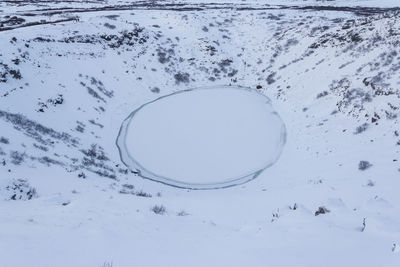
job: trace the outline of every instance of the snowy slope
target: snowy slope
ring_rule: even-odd
[[[0,260],[3,267],[46,266],[127,266],[400,266],[400,156],[400,91],[400,15],[393,7],[399,6],[397,1],[266,1],[207,3],[203,1],[159,2],[116,1],[17,1],[0,2]],[[268,97],[287,127],[287,142],[277,163],[250,182],[240,186],[216,190],[184,190],[142,179],[123,166],[115,143],[122,121],[136,108],[163,95],[186,89],[214,85],[231,85],[255,88]],[[330,6],[351,7],[330,10]]]

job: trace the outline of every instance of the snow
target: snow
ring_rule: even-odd
[[[215,87],[185,90],[162,97],[143,105],[129,116],[122,127],[118,141],[123,161],[132,169],[138,169],[144,175],[154,180],[177,186],[195,189],[224,187],[245,182],[259,175],[261,171],[270,166],[278,159],[286,138],[284,123],[270,105],[270,100],[253,89],[234,87],[215,86]]]
[[[378,266],[397,267],[400,263],[400,156],[399,40],[400,18],[399,13],[379,7],[399,7],[398,1],[226,1],[216,4],[197,1],[173,2],[163,1],[120,7],[133,1],[0,1],[0,21],[5,24],[13,15],[26,21],[0,32],[0,191],[0,265],[6,267],[38,266],[43,267],[103,267],[112,262],[112,267],[149,266]],[[213,87],[217,85],[250,88],[269,98],[273,107],[284,123],[288,137],[279,159],[255,179],[240,185],[212,190],[182,189],[145,179],[124,165],[115,142],[122,123],[135,109],[158,98],[193,88]],[[34,26],[27,23],[44,21],[71,20]],[[153,207],[164,207],[166,212],[156,214]],[[109,5],[117,5],[114,10],[100,8]],[[366,169],[359,168],[361,162],[368,162]],[[249,139],[260,140],[253,133]],[[355,6],[378,7],[368,9]]]

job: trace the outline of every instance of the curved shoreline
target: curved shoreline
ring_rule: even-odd
[[[121,160],[132,172],[143,178],[175,187],[181,188],[198,190],[226,188],[246,183],[258,177],[263,171],[271,166],[279,159],[286,141],[286,127],[279,115],[274,111],[270,112],[280,120],[282,126],[278,130],[280,134],[279,144],[277,144],[277,152],[271,159],[266,162],[263,167],[240,176],[224,180],[220,182],[206,183],[195,183],[178,181],[172,178],[157,174],[146,168],[141,164],[131,155],[126,147],[126,141],[128,129],[133,118],[137,113],[145,107],[155,102],[168,97],[197,90],[218,90],[216,88],[239,90],[244,90],[258,95],[266,99],[268,104],[272,107],[270,99],[256,90],[244,87],[232,86],[214,86],[210,87],[205,87],[188,89],[172,93],[155,99],[140,106],[130,113],[126,119],[122,122],[116,142]]]

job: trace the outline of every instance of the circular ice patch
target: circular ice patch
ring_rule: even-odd
[[[284,124],[278,114],[274,111],[268,98],[255,90],[240,87],[226,86],[192,89],[177,92],[159,98],[143,105],[132,112],[123,122],[117,140],[117,144],[122,160],[127,167],[138,172],[141,177],[178,187],[196,189],[210,189],[227,187],[243,183],[255,178],[264,170],[276,162],[279,157],[285,142],[286,132]]]

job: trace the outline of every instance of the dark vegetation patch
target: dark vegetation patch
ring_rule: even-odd
[[[274,73],[269,74],[266,80],[268,84],[269,85],[274,83],[275,82],[275,78],[274,78],[276,74],[276,72],[272,72]]]
[[[221,71],[225,73],[227,73],[228,70],[227,69],[232,63],[233,61],[230,59],[224,59],[217,63],[220,68]]]
[[[34,143],[33,146],[38,149],[43,151],[46,152],[48,151],[48,148],[46,146],[40,145]]]
[[[187,216],[190,214],[188,213],[184,210],[182,210],[178,212],[177,215],[178,216]]]
[[[104,149],[96,144],[92,144],[90,148],[86,150],[82,149],[83,150],[79,150],[87,157],[101,161],[107,161],[110,159],[105,155],[104,150]]]
[[[342,98],[337,102],[337,107],[338,105],[339,110],[349,109],[355,109],[359,110],[363,109],[365,103],[373,102],[372,101],[372,97],[371,93],[360,88],[350,88],[352,89],[344,90],[341,94]]]
[[[0,32],[2,31],[6,31],[15,30],[15,29],[28,27],[40,25],[53,24],[53,25],[59,23],[71,21],[76,21],[77,19],[76,17],[72,18],[73,17],[68,18],[55,20],[45,20],[43,19],[39,21],[26,22],[26,23],[11,25],[13,26],[6,26],[0,27]],[[26,13],[23,15],[27,16],[31,16],[31,13]],[[35,16],[33,13],[32,16]]]
[[[368,107],[375,102],[392,101],[393,98],[400,98],[400,91],[398,88],[398,75],[400,70],[399,53],[398,48],[400,44],[398,22],[400,19],[400,12],[398,10],[371,16],[362,18],[346,20],[339,20],[336,22],[341,24],[340,30],[324,33],[310,46],[311,50],[322,48],[334,48],[336,52],[335,56],[345,55],[351,58],[356,58],[365,57],[370,54],[375,50],[379,50],[376,57],[359,66],[355,73],[351,73],[347,77],[332,82],[330,89],[332,93],[339,97],[337,104],[338,110],[353,116],[358,117],[363,115],[367,118],[371,118],[371,123],[377,123],[378,118],[375,111],[371,111]],[[389,105],[389,108],[380,110],[381,116],[384,115],[387,119],[392,120],[397,118],[399,114],[399,110],[392,110]],[[355,132],[356,134],[364,132],[368,126],[366,124],[358,127]],[[355,60],[351,60],[340,67],[352,64]],[[385,47],[385,51],[381,52],[381,47]],[[390,96],[390,100],[383,99]],[[358,84],[360,79],[363,85]],[[352,83],[357,83],[357,86],[353,86]]]
[[[87,87],[85,83],[81,82],[80,84],[87,89],[88,94],[95,98],[99,101],[101,101],[105,103],[106,103],[106,100],[101,96],[94,90],[90,87],[88,85]]]
[[[398,11],[394,12],[390,12],[377,15],[356,19],[350,19],[345,21],[342,26],[340,31],[330,32],[324,34],[319,37],[316,42],[310,45],[309,49],[316,49],[320,47],[345,47],[349,45],[362,45],[357,51],[362,51],[376,47],[384,43],[389,43],[397,45],[400,43],[397,37],[399,35],[398,30],[392,22],[400,17],[400,13]],[[376,23],[382,23],[385,27],[376,27]],[[355,53],[356,49],[352,46]]]
[[[9,196],[8,197],[9,200],[30,200],[34,198],[37,198],[38,196],[37,192],[35,188],[29,185],[29,184],[26,180],[22,179],[18,179],[18,180],[13,181],[11,185],[6,186],[5,191],[7,191]]]
[[[107,23],[102,24],[107,28],[111,29],[115,29],[116,27],[117,26]]]
[[[107,177],[112,179],[116,179],[115,170],[111,167],[106,164],[106,162],[110,161],[108,157],[106,155],[103,148],[100,146],[96,144],[92,144],[90,148],[85,150],[86,149],[82,149],[80,150],[84,155],[84,156],[81,162],[81,167],[87,169],[87,170],[96,174],[103,177]]]
[[[316,95],[318,96],[316,97],[317,99],[327,96],[329,93],[326,91],[324,91],[322,92]]]
[[[151,198],[152,196],[152,195],[148,193],[143,191],[144,190],[139,190],[141,191],[136,191],[135,194],[136,196],[143,197]]]
[[[233,70],[227,74],[228,77],[232,77],[236,75],[238,72],[239,71],[235,69]]]
[[[123,184],[121,189],[120,189],[119,193],[124,194],[134,194],[135,187],[133,186],[135,185],[129,184]]]
[[[359,170],[363,171],[373,166],[372,165],[370,162],[362,160],[362,161],[359,162],[358,167]]]
[[[29,155],[24,152],[15,151],[11,151],[10,154],[10,159],[11,163],[18,166],[27,161],[27,160],[36,161],[49,167],[50,166],[54,165],[65,166],[64,162],[59,161],[47,156],[42,156],[38,157]],[[34,148],[35,147],[45,152],[48,152],[48,148],[43,146],[41,146],[34,144]]]
[[[178,85],[182,83],[187,84],[190,82],[190,77],[189,73],[183,72],[179,72],[174,75],[174,76],[176,84],[178,84]]]
[[[50,128],[43,126],[43,125],[31,120],[20,114],[11,113],[4,111],[0,110],[0,118],[7,122],[12,124],[16,130],[18,130],[22,132],[26,135],[34,139],[38,142],[44,145],[52,145],[55,143],[51,139],[59,140],[63,142],[68,145],[71,145],[75,147],[79,144],[78,140],[67,133],[63,132],[58,132]]]
[[[80,84],[87,89],[88,93],[99,101],[106,103],[104,96],[108,98],[112,98],[114,95],[114,91],[112,90],[108,90],[101,81],[93,77],[89,77],[88,75],[85,75],[86,82],[81,81]],[[83,75],[79,73],[79,77],[83,77]]]
[[[106,47],[114,49],[119,48],[122,46],[134,46],[137,44],[142,44],[146,43],[149,37],[143,33],[144,28],[136,26],[133,30],[127,31],[129,30],[122,31],[117,34],[83,35],[79,35],[67,37],[60,40],[57,42],[71,43],[94,44],[101,44]]]
[[[7,144],[9,144],[9,139],[4,137],[0,137],[0,143]]]
[[[58,94],[57,97],[53,98],[50,98],[43,102],[42,101],[38,102],[39,109],[36,111],[41,112],[45,112],[49,107],[50,106],[57,107],[55,106],[60,105],[64,103],[64,99],[62,94]]]
[[[64,166],[65,164],[60,161],[53,159],[47,156],[45,156],[37,158],[38,161],[43,164],[49,167],[50,166],[55,165]]]
[[[365,185],[371,187],[375,186],[375,184],[372,180],[368,180],[367,184]]]
[[[93,125],[100,127],[100,128],[104,128],[104,125],[101,124],[96,122],[92,119],[88,121]]]
[[[165,214],[166,212],[167,211],[165,206],[161,205],[156,205],[152,207],[151,210],[153,212],[156,214],[161,215]]]
[[[371,122],[374,123],[380,119],[380,116],[375,112],[373,117],[371,118]]]
[[[132,30],[126,30],[122,31],[117,34],[95,34],[75,35],[63,38],[58,40],[50,38],[42,37],[36,37],[31,41],[38,42],[57,42],[61,43],[94,44],[99,44],[106,48],[117,49],[123,47],[130,47],[135,46],[138,44],[142,44],[146,43],[149,37],[148,35],[144,33],[144,28],[135,25]],[[116,26],[106,23],[109,27]]]
[[[321,5],[319,6],[299,6],[287,7],[290,9],[306,10],[321,11],[330,11],[347,12],[351,12],[358,16],[363,16],[367,17],[378,14],[385,14],[389,12],[398,12],[400,8],[391,8],[369,7],[363,7],[357,6],[357,7],[335,6]],[[331,1],[333,0],[329,0],[327,1]]]
[[[102,82],[98,80],[93,77],[91,77],[90,80],[90,84],[95,87],[102,93],[109,98],[112,98],[114,93],[112,90],[107,90]]]
[[[276,10],[276,7],[266,6],[262,6],[242,5],[238,6],[234,4],[229,4],[217,5],[214,3],[189,4],[181,3],[172,3],[166,4],[161,1],[136,1],[137,2],[132,2],[128,5],[112,5],[97,7],[88,7],[84,8],[78,7],[66,9],[64,8],[48,8],[44,10],[46,15],[50,16],[55,15],[74,13],[99,12],[106,11],[117,11],[148,10],[190,11],[196,11],[219,10],[223,9],[228,10],[234,9],[238,11],[261,11]],[[399,8],[361,7],[332,6],[328,5],[309,5],[303,6],[293,5],[280,6],[280,10],[296,10],[319,11],[344,12],[351,12],[358,16],[370,16],[399,10]],[[269,14],[267,18],[271,19],[280,20],[285,14],[281,14],[277,15]],[[41,0],[36,0],[34,1],[16,1],[20,5],[32,2],[48,2]],[[22,14],[25,16],[34,16],[37,14],[28,12]],[[119,15],[108,15],[107,18],[112,19],[116,19]],[[3,0],[6,2],[15,4],[16,0]],[[225,19],[224,22],[232,22],[232,19]],[[74,0],[68,0],[67,2],[74,2]],[[187,14],[181,17],[187,18]],[[264,11],[259,14],[266,14]],[[331,2],[335,0],[327,0]],[[219,23],[220,26],[223,23]]]
[[[158,61],[162,64],[164,64],[170,62],[175,53],[175,51],[171,48],[167,49],[162,47],[158,47],[156,53],[157,51]]]
[[[366,89],[368,89],[372,91],[372,93],[371,93],[373,97],[380,96],[385,96],[396,95],[400,96],[399,92],[400,91],[389,88],[389,84],[385,83],[384,81],[389,79],[392,75],[398,73],[396,72],[400,70],[400,65],[399,63],[399,68],[395,70],[395,72],[394,73],[392,68],[386,73],[382,71],[381,71],[377,74],[371,77],[367,77],[363,79],[363,84],[365,85]]]
[[[22,77],[20,70],[9,67],[8,65],[1,62],[0,63],[0,83],[5,83],[7,82],[9,77],[14,78],[12,79],[20,80]]]
[[[354,134],[358,134],[362,133],[368,129],[369,125],[366,123],[363,124],[357,127],[354,133]]]
[[[105,17],[111,20],[115,20],[119,17],[121,16],[119,15],[106,15]]]
[[[119,193],[124,194],[128,194],[137,196],[141,197],[145,197],[150,198],[153,196],[149,193],[145,192],[142,190],[136,191],[134,185],[130,184],[123,184],[121,190],[120,189]]]
[[[10,153],[11,163],[13,163],[15,165],[20,165],[23,161],[24,163],[25,159],[27,156],[25,152],[23,153],[16,151],[11,151]]]
[[[217,48],[215,46],[211,45],[207,45],[205,46],[205,50],[210,56],[214,56],[217,52]]]
[[[214,68],[213,73],[218,78],[221,72],[225,74],[227,74],[223,76],[234,77],[238,72],[238,70],[232,68],[231,66],[233,62],[233,60],[229,59],[224,59],[217,63],[217,64],[219,68]]]
[[[151,92],[156,93],[160,93],[160,89],[157,87],[153,87],[151,90]]]
[[[0,28],[8,26],[12,26],[19,25],[25,22],[25,19],[20,17],[15,16],[9,17],[11,16],[5,16],[3,21],[2,19],[0,22]]]
[[[322,206],[321,207],[320,206],[316,212],[315,211],[315,216],[317,216],[321,214],[325,214],[330,212],[331,211],[326,208],[327,207]]]
[[[352,87],[350,80],[347,78],[343,78],[337,81],[333,81],[330,86],[330,90],[336,95],[339,96],[337,103],[338,110],[342,112],[347,112],[350,114],[357,116],[361,112],[365,111],[365,105],[372,102],[376,97],[395,95],[399,95],[399,93],[393,91],[389,88],[384,89],[376,84],[372,80],[376,81],[376,79],[370,78],[366,78],[362,81],[365,87]],[[374,114],[366,114],[367,118]]]
[[[86,125],[79,121],[77,121],[77,125],[78,124],[75,129],[77,131],[81,133],[84,133]]]

